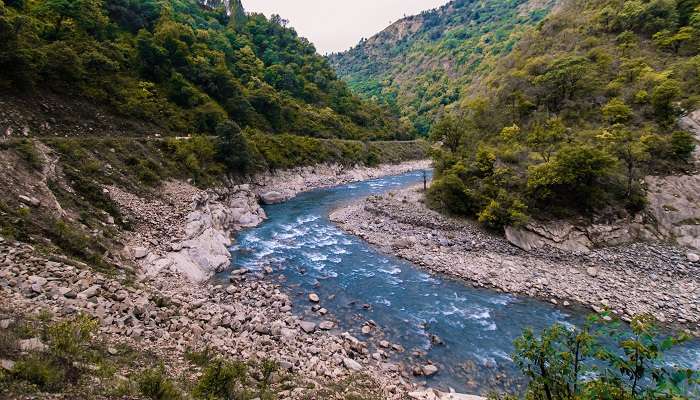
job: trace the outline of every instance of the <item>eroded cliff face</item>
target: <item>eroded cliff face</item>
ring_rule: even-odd
[[[698,145],[693,156],[694,167],[687,175],[648,176],[643,179],[647,189],[647,207],[643,212],[626,221],[619,221],[607,224],[579,224],[569,221],[538,222],[534,221],[521,228],[507,227],[505,236],[513,244],[525,250],[530,250],[549,246],[568,251],[587,252],[596,247],[612,246],[639,240],[653,240],[670,242],[689,249],[688,258],[694,261],[699,258],[697,253],[700,249],[700,110],[696,110],[679,120],[679,127],[695,134]]]

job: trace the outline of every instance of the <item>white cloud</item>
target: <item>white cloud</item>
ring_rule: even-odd
[[[405,15],[411,15],[446,4],[449,0],[313,0],[243,0],[244,9],[249,12],[261,12],[268,16],[278,14],[283,18],[290,21],[290,25],[302,36],[307,38],[314,43],[318,51],[322,54],[346,50],[358,43],[361,38],[369,38]]]

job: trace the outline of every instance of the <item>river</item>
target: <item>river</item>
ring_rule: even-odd
[[[269,279],[280,279],[294,300],[295,312],[315,321],[330,319],[337,321],[340,331],[348,331],[361,340],[380,337],[404,347],[407,351],[394,356],[395,361],[415,365],[425,364],[429,360],[439,366],[439,373],[426,380],[431,387],[485,395],[493,390],[521,390],[523,382],[510,357],[513,351],[512,341],[527,327],[539,330],[556,322],[577,325],[582,323],[587,312],[581,309],[561,308],[543,301],[472,287],[462,282],[426,273],[411,263],[375,250],[360,239],[345,233],[327,219],[330,211],[350,201],[420,182],[423,178],[421,171],[406,174],[304,193],[286,203],[264,207],[270,219],[258,227],[241,232],[234,247],[232,268],[245,268],[255,271],[270,265],[276,272]],[[670,355],[669,360],[700,369],[700,343],[694,342]],[[329,316],[323,317],[312,311],[307,295],[313,292],[321,297],[320,305],[328,310]],[[368,321],[373,321],[378,328],[369,336],[363,335],[360,328]],[[431,337],[439,337],[444,344],[431,344]]]

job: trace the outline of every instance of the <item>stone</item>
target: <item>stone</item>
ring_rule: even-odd
[[[312,293],[308,295],[309,300],[312,302],[316,303],[320,302],[320,300],[319,296],[315,293]]]
[[[29,338],[31,339],[26,339],[18,341],[18,346],[21,351],[29,352],[38,351],[43,351],[48,347],[38,338]]]
[[[343,365],[348,369],[352,371],[357,372],[361,371],[363,368],[361,364],[360,364],[356,361],[350,358],[346,357],[344,358],[343,359]]]
[[[369,325],[366,325],[362,326],[361,330],[364,335],[369,335],[371,332],[371,327]]]
[[[7,371],[11,371],[14,368],[15,362],[11,360],[4,359],[0,359],[0,368],[1,368]]]
[[[335,325],[334,322],[330,321],[323,321],[318,325],[319,329],[324,330],[329,330],[333,329]]]
[[[133,247],[132,252],[134,259],[142,259],[146,257],[149,253],[148,249],[144,247]]]
[[[277,204],[285,201],[286,199],[284,195],[276,191],[270,191],[260,195],[262,202],[267,205]]]
[[[316,329],[316,324],[312,322],[306,321],[301,321],[300,320],[299,325],[304,332],[307,333],[313,333]]]
[[[599,271],[598,268],[594,267],[589,267],[586,269],[586,273],[591,277],[596,277],[599,275]]]
[[[33,197],[22,195],[18,196],[18,197],[21,202],[27,205],[29,205],[35,207],[39,206],[41,204],[39,200]]]
[[[88,299],[96,296],[99,292],[102,286],[98,285],[93,285],[91,286],[85,290],[79,293],[78,292],[78,297],[84,298]]]
[[[697,254],[692,252],[688,252],[686,255],[688,261],[693,262],[700,262],[700,255]]]
[[[439,369],[435,365],[429,364],[421,367],[422,374],[425,376],[430,376],[435,375],[438,371]]]

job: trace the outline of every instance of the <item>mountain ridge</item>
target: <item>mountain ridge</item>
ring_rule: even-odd
[[[413,124],[421,134],[426,134],[433,121],[447,108],[464,99],[461,90],[490,64],[490,58],[508,53],[526,27],[540,21],[558,1],[552,0],[514,0],[502,2],[492,0],[480,2],[469,0],[454,0],[443,6],[401,19],[380,32],[345,52],[332,54],[328,58],[340,77],[347,82],[353,90],[366,98],[374,99],[389,106]]]

